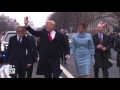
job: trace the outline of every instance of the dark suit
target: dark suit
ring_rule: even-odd
[[[32,56],[31,49],[31,44],[28,38],[24,37],[22,39],[21,44],[17,39],[17,35],[14,36],[9,39],[9,43],[8,48],[6,54],[5,62],[7,65],[7,63],[11,65],[14,65],[15,67],[15,71],[16,69],[15,74],[11,74],[12,79],[13,78],[17,78],[17,73],[20,79],[21,78],[25,78],[25,74],[27,66],[27,64],[31,64],[32,63],[31,56]],[[26,49],[28,52],[28,57],[26,51]]]
[[[63,45],[61,48],[61,56],[60,57],[62,61],[62,64],[64,62],[66,64],[65,51]],[[69,42],[68,37],[68,36],[64,34],[62,35],[64,35],[64,39],[67,45],[68,44],[69,46],[68,40]]]
[[[38,75],[45,75],[46,78],[51,78],[51,73],[53,73],[53,78],[59,78],[60,74],[61,74],[60,63],[60,47],[63,46],[64,46],[65,50],[65,54],[69,54],[70,50],[69,51],[69,47],[66,43],[64,39],[64,35],[56,31],[55,38],[51,41],[53,42],[50,42],[48,37],[48,33],[45,29],[41,31],[34,31],[29,25],[26,29],[33,35],[34,35],[41,38],[41,47],[39,52],[40,54],[40,59],[38,63],[37,72]]]
[[[117,61],[117,67],[119,67],[120,69],[120,39],[116,40],[116,41],[115,45],[114,50],[117,51],[117,59],[116,57]]]
[[[32,48],[32,66],[28,67],[27,68],[27,78],[31,78],[32,76],[33,67],[33,63],[37,61],[36,59],[38,56],[36,44],[34,36],[27,35],[26,37],[28,37],[30,39],[32,46],[31,50]]]
[[[27,36],[30,40],[32,45],[32,66],[28,67],[27,68],[27,78],[31,78],[32,76],[33,67],[33,63],[37,61],[36,58],[38,57],[37,53],[37,49],[35,40],[34,36],[27,35],[26,38]]]
[[[99,68],[102,68],[103,73],[103,77],[106,78],[108,78],[108,72],[107,68],[108,70],[106,63],[106,62],[110,62],[108,60],[108,52],[111,46],[110,40],[108,36],[104,34],[103,35],[102,45],[105,47],[106,47],[106,51],[102,51],[101,49],[97,49],[97,45],[101,44],[100,43],[99,40],[100,42],[98,35],[98,33],[93,35],[93,40],[95,48],[95,56],[94,54],[95,59],[94,70],[95,78],[99,78],[98,77]]]
[[[40,57],[40,53],[41,43],[42,42],[40,38],[41,37],[37,38],[37,47],[38,57]]]

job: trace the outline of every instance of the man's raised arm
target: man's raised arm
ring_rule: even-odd
[[[35,36],[40,37],[42,33],[41,31],[36,31],[29,26],[28,24],[29,22],[28,17],[25,17],[24,20],[25,27],[27,31],[31,33],[31,34]]]

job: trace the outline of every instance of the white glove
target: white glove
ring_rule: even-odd
[[[69,60],[70,59],[70,55],[66,55],[65,58]]]

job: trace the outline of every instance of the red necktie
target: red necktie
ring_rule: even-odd
[[[51,37],[50,33],[48,33],[48,37],[50,42],[52,42],[52,35]]]
[[[100,32],[100,44],[102,44],[102,35],[101,37],[102,34]]]

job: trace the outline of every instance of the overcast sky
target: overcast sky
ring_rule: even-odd
[[[40,27],[44,25],[47,18],[48,17],[54,12],[0,12],[0,15],[4,14],[5,16],[9,16],[9,17],[14,19],[15,18],[16,19],[19,24],[20,22],[20,25],[24,25],[24,17],[26,16],[30,16],[31,18],[31,22],[32,20],[35,27]]]

